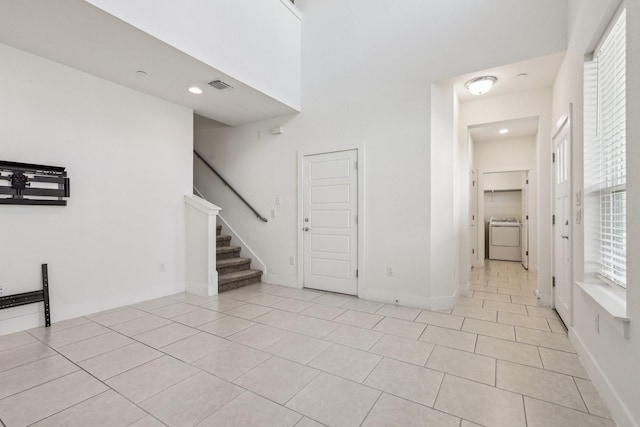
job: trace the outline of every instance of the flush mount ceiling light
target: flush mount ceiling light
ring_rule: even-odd
[[[465,86],[471,94],[476,95],[481,95],[486,93],[490,90],[497,80],[496,76],[483,76],[476,78],[472,79],[465,83]]]
[[[199,87],[193,86],[189,88],[188,91],[193,94],[201,94],[204,92]]]
[[[508,133],[509,131],[509,129],[503,128],[504,129],[500,129],[498,132],[501,134],[503,134],[503,135]]]

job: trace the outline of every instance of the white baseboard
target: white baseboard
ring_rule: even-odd
[[[51,320],[52,324],[57,322],[88,315],[115,308],[133,304],[178,293],[185,291],[185,282],[179,282],[153,284],[143,289],[137,289],[129,293],[110,294],[108,299],[104,298],[74,304],[58,305],[56,297],[51,294]],[[0,319],[0,336],[45,325],[42,302],[9,309],[5,310],[13,316]]]
[[[467,296],[469,296],[471,292],[470,287],[470,282],[465,283],[467,284],[461,284],[458,289],[457,293],[455,294],[456,298],[460,295]]]
[[[600,367],[595,359],[586,347],[578,334],[576,333],[574,328],[569,328],[568,332],[570,340],[573,344],[581,361],[593,383],[610,410],[611,415],[618,427],[639,427],[638,421],[634,419],[632,414],[624,403],[620,398],[614,387]]]
[[[403,306],[423,309],[428,310],[435,310],[452,308],[455,303],[459,290],[457,288],[452,296],[440,297],[436,297],[432,298],[412,295],[400,294],[384,291],[365,289],[360,296],[361,298],[372,301],[390,304],[395,304]]]
[[[284,277],[280,275],[273,274],[263,273],[261,281],[264,283],[269,284],[282,286],[294,288],[300,288],[297,278],[293,277]]]
[[[40,312],[21,315],[0,321],[0,336],[34,328],[39,326],[43,326],[45,324],[42,303],[33,304],[38,307]]]
[[[218,290],[217,283],[212,285],[201,283],[191,282],[187,282],[185,289],[186,292],[189,293],[202,296],[212,296],[218,294]]]
[[[538,299],[538,304],[543,306],[550,307],[551,307],[552,299],[552,295],[549,293],[540,293],[538,289],[535,290],[535,291],[537,299]]]

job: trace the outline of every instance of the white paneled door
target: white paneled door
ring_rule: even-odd
[[[357,180],[357,150],[305,156],[303,162],[303,199],[304,287],[347,294],[356,295],[358,290],[357,267],[357,217],[358,213]]]
[[[554,305],[556,310],[564,322],[568,326],[572,325],[571,316],[572,294],[571,271],[572,267],[571,238],[571,223],[572,219],[571,208],[571,140],[569,123],[566,119],[562,126],[554,138],[554,162],[553,166],[554,174],[554,209],[553,242],[553,281],[554,285],[553,289]]]

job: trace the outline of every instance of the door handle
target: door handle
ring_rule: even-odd
[[[303,231],[307,232],[311,229],[309,227],[305,227],[304,226]]]
[[[563,239],[567,239],[568,241],[569,237],[568,235],[562,235],[561,236]]]

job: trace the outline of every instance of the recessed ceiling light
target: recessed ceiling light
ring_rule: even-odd
[[[496,83],[497,79],[495,76],[483,76],[472,79],[465,83],[465,86],[471,94],[476,95],[481,95],[487,93],[492,87]]]
[[[193,86],[188,89],[188,90],[190,93],[197,94],[201,94],[204,92],[199,87]]]
[[[137,74],[144,77],[145,76],[147,76],[147,73],[143,70],[140,70],[136,71]]]
[[[503,134],[503,135],[508,133],[509,131],[509,129],[503,128],[504,129],[500,129],[498,132],[501,134]]]

